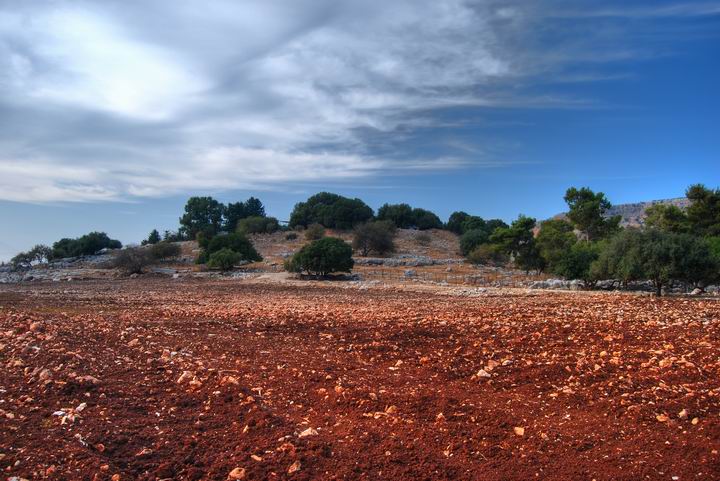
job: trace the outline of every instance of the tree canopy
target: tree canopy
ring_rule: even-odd
[[[290,218],[290,228],[301,226],[306,227],[314,223],[320,224],[325,227],[343,230],[348,230],[359,224],[366,222],[373,218],[373,210],[359,198],[352,199],[328,192],[323,192],[311,196],[307,201],[296,204]]]

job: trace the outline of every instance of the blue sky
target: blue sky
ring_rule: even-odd
[[[6,1],[0,4],[0,220],[5,227],[0,242],[0,260],[34,244],[102,229],[125,243],[141,241],[150,229],[173,229],[189,195],[212,195],[225,202],[260,197],[270,214],[286,220],[293,204],[322,189],[361,198],[375,208],[386,202],[406,202],[436,211],[443,219],[455,210],[510,220],[522,212],[542,219],[563,210],[562,194],[571,184],[604,191],[614,204],[679,196],[690,183],[720,187],[720,1],[614,1],[372,0],[216,1],[209,8],[190,1]]]

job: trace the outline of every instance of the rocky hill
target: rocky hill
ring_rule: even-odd
[[[663,199],[644,202],[632,203],[613,205],[607,212],[608,217],[619,215],[621,216],[621,225],[624,227],[639,227],[644,225],[645,211],[651,206],[659,204],[675,205],[684,210],[689,204],[689,200],[683,197],[681,198]],[[566,218],[566,212],[555,216],[555,218]]]

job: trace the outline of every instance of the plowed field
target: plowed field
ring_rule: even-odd
[[[331,479],[446,480],[720,480],[720,302],[710,299],[664,299],[622,294],[559,293],[491,290],[474,297],[393,289],[358,289],[329,285],[269,285],[239,281],[137,279],[131,280],[0,286],[0,468],[3,479],[121,480]]]

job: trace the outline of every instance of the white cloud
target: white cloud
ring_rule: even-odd
[[[493,0],[287,0],[270,2],[263,0],[197,2],[193,0],[7,1],[0,5],[0,106],[10,128],[0,129],[0,199],[32,202],[109,200],[207,190],[276,186],[295,181],[318,181],[368,176],[400,169],[447,169],[465,166],[470,160],[449,157],[419,158],[384,148],[382,156],[364,135],[369,131],[381,134],[386,144],[402,138],[398,130],[433,127],[432,110],[448,107],[586,105],[585,100],[523,92],[523,82],[534,75],[550,73],[573,61],[577,52],[559,47],[541,55],[535,45],[537,22],[573,13],[550,0],[538,6],[535,2],[498,3]],[[664,15],[713,14],[718,4],[707,4],[661,9]],[[632,15],[651,15],[658,10],[637,8]],[[582,14],[610,15],[611,10],[586,10]],[[499,165],[484,158],[481,165]]]

